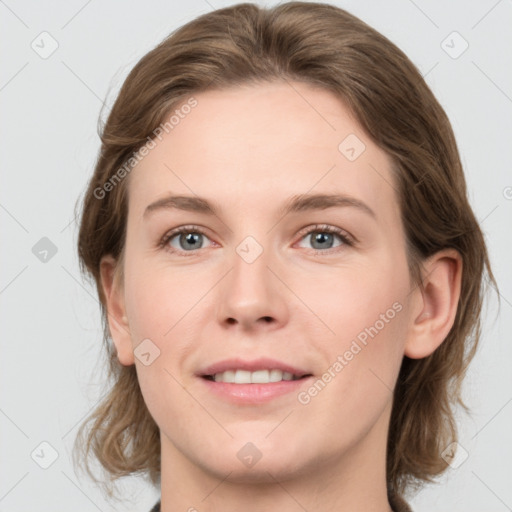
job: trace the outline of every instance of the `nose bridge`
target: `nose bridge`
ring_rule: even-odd
[[[254,236],[248,234],[236,247],[230,262],[232,268],[223,284],[218,313],[220,322],[231,324],[239,323],[248,328],[257,322],[266,324],[270,321],[281,323],[285,321],[287,317],[286,305],[284,301],[282,285],[269,268],[276,260],[271,253],[269,238],[262,239],[264,235],[258,235],[259,240]]]

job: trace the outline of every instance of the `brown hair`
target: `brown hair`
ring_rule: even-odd
[[[345,10],[324,3],[288,2],[269,9],[246,3],[207,13],[178,29],[138,62],[125,81],[101,133],[101,152],[84,198],[78,244],[81,271],[93,275],[99,295],[112,388],[81,427],[74,448],[79,451],[89,474],[88,457],[92,451],[112,480],[136,472],[147,474],[155,484],[160,480],[160,431],[148,411],[140,390],[134,366],[122,367],[109,340],[106,307],[99,274],[100,259],[109,253],[118,260],[121,277],[127,214],[127,180],[123,179],[107,193],[97,194],[139,148],[152,138],[153,131],[191,94],[206,90],[274,80],[290,80],[310,83],[335,93],[344,102],[373,141],[391,157],[406,238],[408,263],[413,282],[422,287],[422,261],[440,250],[454,247],[463,259],[461,294],[453,327],[440,347],[425,359],[404,358],[394,394],[387,450],[387,483],[392,492],[403,493],[408,486],[420,484],[447,469],[440,452],[458,437],[452,409],[458,404],[467,409],[461,398],[461,385],[467,366],[475,353],[480,335],[480,317],[483,301],[484,271],[496,287],[482,233],[468,201],[465,179],[452,128],[445,113],[420,74],[404,53],[385,37]]]

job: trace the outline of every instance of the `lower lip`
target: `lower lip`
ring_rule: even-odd
[[[306,377],[302,379],[261,384],[237,384],[233,383],[217,382],[200,377],[200,379],[207,387],[207,389],[218,396],[237,404],[256,404],[265,403],[280,396],[295,392],[306,383],[308,383],[312,377]]]

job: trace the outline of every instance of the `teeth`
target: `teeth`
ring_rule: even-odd
[[[299,378],[288,372],[284,372],[277,369],[270,370],[260,370],[252,372],[244,370],[230,370],[220,373],[214,374],[214,380],[217,382],[221,382],[242,384],[255,383],[265,383],[278,382],[284,380],[288,381],[293,380],[298,380]]]

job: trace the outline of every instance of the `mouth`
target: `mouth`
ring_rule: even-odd
[[[252,406],[265,404],[280,397],[283,399],[293,397],[304,387],[309,385],[313,375],[309,373],[293,373],[275,369],[251,371],[236,369],[210,374],[200,375],[200,380],[205,384],[205,388],[212,397],[237,406]]]
[[[201,369],[196,374],[210,396],[235,405],[252,405],[263,404],[279,397],[291,396],[301,388],[306,386],[313,376],[306,368],[301,368],[276,359],[262,357],[255,360],[249,360],[241,358],[234,358],[223,360]]]
[[[303,374],[296,374],[275,368],[271,369],[267,369],[252,371],[237,369],[228,370],[212,374],[200,375],[203,379],[214,382],[220,382],[234,384],[268,384],[285,381],[295,381],[304,379],[313,375],[309,373]]]

